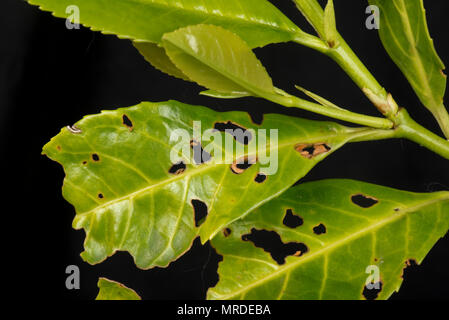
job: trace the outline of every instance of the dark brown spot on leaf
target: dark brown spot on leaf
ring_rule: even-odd
[[[265,174],[261,173],[260,173],[255,177],[255,181],[258,183],[263,183],[267,178],[267,176]]]
[[[182,161],[181,161],[177,163],[172,165],[173,166],[169,169],[169,173],[171,174],[178,175],[182,173],[186,170],[186,166],[184,162]]]
[[[55,148],[59,151],[61,151],[61,149],[62,149],[60,145],[59,145]]]
[[[195,225],[198,227],[202,225],[207,217],[208,211],[207,205],[202,201],[197,199],[193,199],[191,202],[194,212]]]
[[[313,229],[313,231],[316,235],[320,235],[323,234],[327,232],[325,225],[321,223],[317,227],[316,225]]]
[[[292,242],[287,243],[283,243],[279,234],[273,231],[262,230],[258,230],[253,228],[250,234],[246,234],[242,236],[242,241],[249,241],[253,242],[256,247],[261,248],[265,251],[271,254],[271,257],[280,265],[284,264],[286,256],[301,256],[308,252],[308,247],[304,243]]]
[[[373,197],[367,195],[361,194],[356,194],[351,197],[352,202],[357,205],[363,208],[369,208],[373,206],[379,202],[379,200]]]
[[[93,161],[98,162],[96,161],[100,161],[100,158],[98,154],[94,153],[93,155],[92,153],[92,157]]]
[[[295,146],[295,150],[301,154],[304,158],[311,159],[319,155],[329,152],[332,149],[327,144],[323,143],[318,143],[314,144],[299,144]]]
[[[123,123],[126,127],[128,127],[131,132],[133,129],[133,123],[125,113],[122,117]]]
[[[98,196],[98,198],[103,199],[104,197],[105,196],[101,193],[99,193]]]
[[[223,231],[223,233],[225,237],[229,237],[231,234],[232,230],[229,228],[225,228]]]
[[[293,209],[287,209],[286,214],[283,220],[283,224],[288,227],[291,228],[296,228],[302,225],[303,225],[304,221],[303,220],[300,216],[294,214],[292,210]]]

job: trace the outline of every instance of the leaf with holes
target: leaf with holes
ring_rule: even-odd
[[[76,209],[73,227],[87,231],[82,258],[92,264],[99,263],[119,250],[130,252],[138,266],[145,269],[157,266],[164,267],[188,250],[199,231],[198,227],[203,220],[200,215],[209,212],[200,232],[204,243],[229,223],[245,215],[258,206],[281,193],[301,178],[319,162],[348,142],[366,134],[367,129],[355,129],[328,122],[319,122],[278,115],[267,115],[261,125],[254,124],[247,113],[239,112],[219,113],[206,108],[171,101],[159,103],[143,103],[137,106],[85,117],[73,127],[65,128],[44,147],[44,154],[63,165],[66,175],[62,194]]]
[[[446,88],[446,76],[442,71],[446,68],[438,55],[436,51],[428,29],[423,1],[421,0],[370,0],[370,4],[380,7],[380,27],[379,31],[380,37],[385,48],[390,56],[404,74],[423,104],[434,114],[449,139],[449,117],[443,103],[443,99]]]
[[[92,0],[27,0],[31,4],[38,5],[43,10],[52,12],[55,16],[63,18],[72,17],[78,13],[81,24],[107,34],[115,34],[122,38],[155,43],[160,43],[163,34],[186,26],[206,23],[222,26],[240,35],[253,48],[273,43],[285,42],[308,36],[303,32],[273,5],[268,0],[211,0],[203,1],[199,4],[197,0]]]
[[[180,29],[163,36],[163,44],[169,57],[179,70],[189,78],[201,85],[215,91],[226,93],[240,92],[244,94],[249,91],[257,95],[274,94],[275,90],[271,79],[267,72],[249,46],[237,35],[223,28],[211,25],[197,25]]]
[[[141,300],[140,296],[133,290],[117,282],[104,278],[100,278],[98,282],[99,292],[95,300]]]
[[[379,297],[384,300],[401,287],[403,271],[411,261],[421,262],[439,238],[444,236],[449,228],[449,192],[422,194],[411,193],[351,180],[324,180],[318,182],[306,183],[293,188],[254,211],[245,218],[234,223],[212,240],[212,244],[223,257],[219,267],[220,280],[216,287],[209,290],[208,299],[358,299]]]

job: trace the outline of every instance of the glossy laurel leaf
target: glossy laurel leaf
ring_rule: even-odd
[[[31,4],[38,5],[42,10],[50,11],[57,17],[67,18],[74,13],[73,8],[77,8],[80,20],[83,25],[107,34],[115,34],[122,38],[155,43],[160,43],[163,34],[186,26],[204,23],[218,25],[233,31],[240,36],[253,48],[269,44],[289,41],[303,36],[303,32],[267,0],[210,0],[198,2],[197,0],[97,0],[27,0]]]
[[[133,290],[117,282],[104,278],[100,278],[98,282],[99,292],[95,300],[141,300],[140,296]]]
[[[191,81],[181,70],[176,67],[167,55],[165,49],[161,47],[154,43],[146,42],[134,42],[134,45],[145,59],[148,62],[154,67],[159,70],[167,74],[180,79],[187,81]]]
[[[220,27],[209,25],[197,25],[183,28],[163,36],[163,44],[170,59],[178,68],[191,79],[203,86],[215,91],[226,93],[251,91],[256,94],[261,93],[274,93],[273,83],[267,72],[249,46],[237,35]]]
[[[445,67],[436,51],[428,29],[423,0],[370,0],[370,3],[380,8],[380,27],[379,32],[383,45],[390,56],[406,77],[421,101],[434,115],[439,121],[446,134],[449,135],[449,117],[443,103],[443,99],[446,88],[446,76],[443,72]]]
[[[63,196],[77,209],[72,227],[87,231],[82,258],[92,264],[99,263],[119,250],[130,252],[138,266],[145,269],[157,266],[166,266],[185,252],[200,232],[204,243],[228,224],[242,217],[258,206],[281,193],[301,178],[319,162],[348,142],[364,134],[366,129],[352,129],[328,122],[317,122],[279,115],[267,115],[261,125],[254,124],[247,113],[237,112],[219,113],[203,107],[193,106],[171,101],[160,103],[143,103],[137,106],[85,117],[72,128],[65,128],[44,147],[43,153],[63,165],[66,175],[63,188]],[[210,129],[215,129],[213,137],[196,143],[206,150],[208,146],[227,141],[235,151],[226,162],[216,153],[206,163],[192,159],[192,155],[172,161],[171,152],[177,145],[186,148],[195,156],[193,146],[193,131],[205,132]],[[242,140],[236,141],[235,136],[225,132],[227,127],[248,131],[251,138],[248,146],[258,143],[258,162],[245,169],[236,167],[237,160],[254,156],[254,152],[244,148]],[[208,212],[206,220],[199,229],[195,220],[195,201],[203,202]],[[173,140],[172,134],[183,128],[191,137],[184,141]],[[202,121],[198,129],[193,129],[194,121]],[[266,177],[263,181],[257,179],[261,175]],[[222,154],[229,154],[226,148]]]
[[[213,299],[364,299],[369,284],[379,286],[378,298],[385,299],[401,287],[403,270],[412,259],[420,263],[439,238],[444,236],[449,228],[449,192],[422,194],[411,193],[351,180],[324,180],[318,182],[308,183],[292,188],[277,198],[257,209],[243,219],[231,224],[225,232],[217,235],[211,243],[224,258],[219,267],[219,281],[216,287],[209,290],[208,297]],[[262,235],[273,238],[271,248],[264,247]],[[370,273],[377,269],[379,274]]]

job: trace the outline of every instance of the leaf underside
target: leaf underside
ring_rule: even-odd
[[[66,9],[70,6],[77,6],[79,10],[81,23],[95,31],[101,31],[106,34],[116,34],[121,38],[156,43],[160,43],[163,34],[174,31],[183,27],[205,23],[221,26],[232,31],[240,36],[253,48],[273,43],[286,42],[301,36],[302,31],[274,6],[267,0],[210,0],[199,2],[195,0],[62,0],[28,0],[29,4],[38,5],[43,10],[52,12],[55,16],[63,18],[69,17],[71,13],[66,13]]]
[[[95,300],[141,300],[140,296],[133,290],[117,282],[104,278],[100,278],[98,282],[99,292]]]
[[[146,269],[157,266],[165,267],[189,249],[193,240],[200,233],[204,243],[228,224],[244,216],[257,207],[281,193],[301,178],[319,162],[358,135],[360,130],[347,128],[330,122],[319,122],[273,114],[267,115],[261,125],[254,124],[247,113],[239,112],[219,113],[203,107],[187,105],[173,101],[157,103],[143,103],[138,106],[110,111],[86,117],[71,128],[65,128],[44,147],[43,153],[63,165],[66,175],[63,188],[63,195],[76,209],[73,228],[86,230],[83,259],[92,264],[99,263],[119,250],[130,252],[139,268]],[[186,164],[184,170],[174,172],[169,153],[180,141],[169,139],[175,129],[184,129],[191,135],[194,120],[201,123],[200,132],[229,125],[245,129],[266,129],[267,142],[258,147],[259,155],[278,152],[278,168],[274,175],[267,175],[263,182],[255,181],[259,174],[268,173],[269,165],[258,162],[238,174],[231,170],[233,165],[217,163],[213,153],[209,162],[199,163],[180,157]],[[200,228],[196,227],[193,200],[204,202],[208,212],[207,218]],[[231,134],[217,131],[217,135],[202,143],[205,149],[213,140],[230,142],[235,151],[241,142],[236,141]],[[255,155],[240,149],[231,154],[231,161]],[[270,129],[282,128],[278,134],[278,142],[272,139]],[[183,146],[191,150],[190,141],[186,141]],[[313,154],[307,151],[316,144]],[[257,142],[253,137],[249,145]]]
[[[279,197],[260,207],[244,218],[230,225],[225,233],[220,233],[212,240],[212,244],[223,257],[218,269],[220,279],[216,287],[209,290],[208,299],[363,299],[366,281],[369,275],[366,271],[368,266],[378,266],[380,273],[381,291],[377,293],[379,299],[385,299],[400,288],[404,268],[413,260],[419,264],[440,237],[444,236],[449,228],[449,191],[430,194],[417,194],[350,180],[324,180],[318,182],[306,183],[290,189]],[[264,232],[260,230],[277,232],[282,242],[281,247],[290,247],[287,258],[280,264],[254,240],[248,235]],[[302,220],[302,224],[285,224],[289,215]]]

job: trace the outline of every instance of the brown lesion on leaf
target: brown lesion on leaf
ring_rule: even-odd
[[[88,161],[84,160],[82,163],[83,165],[87,165]]]
[[[244,156],[235,161],[230,167],[231,171],[235,174],[241,174],[244,172],[257,162],[257,157],[255,156]]]
[[[363,208],[369,208],[377,204],[379,201],[378,199],[372,196],[370,196],[365,194],[359,193],[351,196],[351,201],[356,205]]]
[[[180,161],[174,164],[170,167],[169,172],[171,174],[178,175],[183,173],[186,169],[186,164],[182,161]]]
[[[62,147],[59,145],[57,145],[56,148],[59,152],[60,151],[62,150]]]
[[[105,196],[101,193],[99,193],[98,196],[99,199],[103,199],[104,197]]]
[[[93,153],[92,156],[92,160],[96,162],[99,162],[100,160],[100,158],[98,154],[97,153]]]
[[[224,237],[229,237],[231,235],[232,231],[230,228],[225,228],[224,230],[223,228],[223,233]]]
[[[133,128],[133,123],[129,117],[125,114],[122,117],[122,123],[130,130],[128,131],[132,131],[134,127]]]
[[[311,159],[316,157],[322,154],[328,153],[331,149],[331,148],[328,144],[324,143],[320,143],[310,144],[303,143],[295,145],[295,150],[301,154],[304,158]]]
[[[263,230],[259,230],[255,228],[252,228],[250,233],[242,235],[241,239],[244,241],[248,241],[252,242],[255,247],[263,249],[265,252],[269,252],[274,261],[280,265],[285,264],[286,257],[291,256],[299,257],[303,255],[309,251],[308,247],[303,243],[296,242],[292,242],[284,243],[278,233],[274,231]]]
[[[267,177],[268,176],[262,173],[258,173],[254,180],[256,181],[254,182],[261,183],[262,183],[266,181]]]

